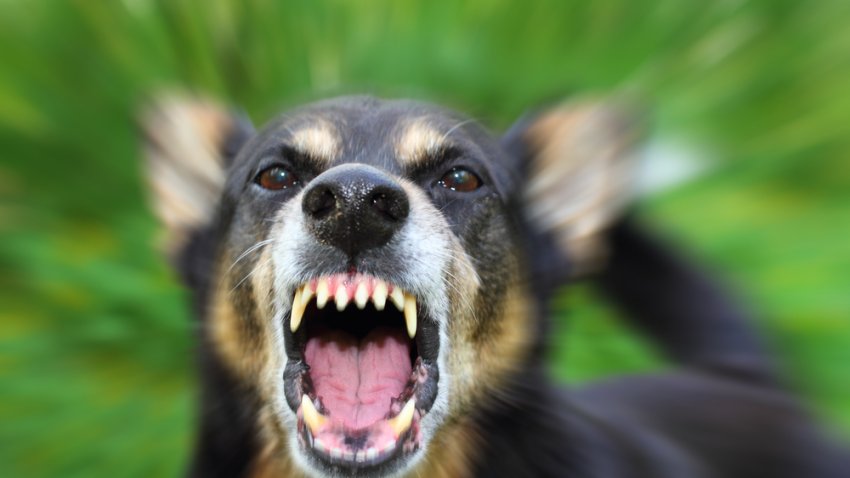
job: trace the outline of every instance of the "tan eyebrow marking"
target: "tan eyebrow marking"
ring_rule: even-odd
[[[338,154],[339,150],[339,142],[337,133],[334,127],[327,121],[321,120],[305,127],[292,132],[292,146],[299,152],[329,164]]]
[[[417,119],[408,125],[401,135],[396,145],[396,152],[398,160],[403,164],[410,165],[425,160],[429,157],[437,153],[451,144],[447,139],[448,134],[443,133],[433,127],[424,119]]]

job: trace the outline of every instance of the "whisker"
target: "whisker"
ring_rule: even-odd
[[[247,274],[231,289],[229,293],[233,293],[237,289],[250,277],[257,272],[260,268],[265,266],[269,264],[272,260],[272,258],[269,258],[257,264],[253,267],[251,271]]]
[[[451,128],[445,133],[443,135],[440,139],[439,144],[444,142],[452,132],[465,125],[476,121],[477,120],[471,118],[460,122]]]
[[[235,260],[228,269],[229,273],[237,264],[239,262],[252,253],[265,246],[274,242],[274,238],[261,241],[253,245],[248,248],[241,254]]]

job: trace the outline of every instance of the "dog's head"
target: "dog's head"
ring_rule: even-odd
[[[351,97],[317,103],[279,117],[256,134],[246,122],[203,103],[165,100],[146,115],[150,175],[156,210],[166,226],[166,247],[179,262],[202,303],[204,337],[218,359],[257,396],[256,420],[267,457],[317,475],[379,476],[400,473],[417,466],[462,467],[474,444],[469,426],[474,415],[504,394],[505,384],[527,364],[541,340],[538,324],[542,249],[551,243],[551,259],[565,252],[580,269],[593,262],[597,234],[612,220],[625,194],[612,171],[620,168],[634,137],[619,113],[599,103],[571,103],[524,119],[500,141],[477,123],[446,110],[422,103]]]

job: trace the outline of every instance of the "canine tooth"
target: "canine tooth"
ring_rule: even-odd
[[[327,278],[323,278],[318,280],[316,293],[317,299],[317,307],[320,309],[324,308],[330,296]]]
[[[372,300],[377,311],[383,311],[385,306],[388,294],[388,289],[385,281],[377,281],[372,294]]]
[[[377,457],[377,450],[373,447],[371,447],[367,449],[366,454],[366,459],[371,460]]]
[[[306,303],[302,299],[301,289],[295,291],[292,305],[290,327],[292,332],[295,333],[298,329],[302,320],[303,315],[306,305]]]
[[[390,296],[391,300],[398,310],[403,310],[404,304],[404,294],[402,290],[395,286]]]
[[[301,298],[302,304],[306,307],[309,303],[312,298],[313,298],[314,294],[313,290],[311,289],[309,285],[304,285],[302,294]]]
[[[411,398],[405,405],[401,412],[395,417],[389,420],[389,424],[396,436],[397,437],[401,436],[411,425],[415,409],[415,398]]]
[[[408,334],[411,339],[415,337],[417,329],[417,321],[416,298],[410,294],[405,294],[404,299],[404,315]]]
[[[309,427],[310,431],[315,435],[318,429],[322,427],[326,422],[326,418],[318,412],[309,397],[305,393],[302,397],[302,401],[301,408],[305,424]],[[318,444],[319,440],[317,438],[316,443]]]
[[[317,438],[314,441],[314,445],[313,445],[316,450],[324,452],[326,449],[322,440]]]
[[[369,298],[368,287],[366,281],[361,281],[356,290],[354,298],[356,304],[359,309],[364,309]]]
[[[349,298],[346,288],[344,284],[340,283],[336,291],[335,297],[335,301],[337,309],[340,312],[344,310],[348,304]]]
[[[330,451],[330,453],[331,457],[337,459],[341,458],[342,454],[342,451],[338,448],[332,448]]]

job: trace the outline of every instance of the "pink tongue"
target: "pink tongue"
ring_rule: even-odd
[[[342,422],[345,427],[353,429],[364,428],[385,417],[390,409],[392,399],[397,397],[405,388],[412,370],[410,359],[410,344],[404,330],[378,327],[360,341],[348,333],[336,330],[326,331],[308,340],[305,351],[305,359],[310,368],[310,376],[316,392],[333,421]]]

